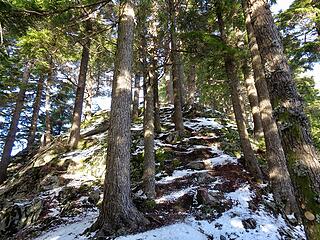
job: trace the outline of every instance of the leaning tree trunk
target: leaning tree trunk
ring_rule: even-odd
[[[140,86],[140,74],[136,73],[135,75],[134,86],[134,93],[133,100],[132,117],[133,119],[137,119],[139,115],[139,102]]]
[[[0,163],[0,184],[2,184],[7,178],[7,169],[9,165],[10,161],[11,153],[13,148],[16,135],[16,134],[18,130],[18,125],[20,116],[24,103],[25,94],[30,74],[30,68],[31,68],[33,64],[31,62],[27,62],[24,71],[20,88],[20,90],[17,96],[15,108],[13,112],[10,126],[3,149],[2,155]]]
[[[175,4],[174,0],[169,0],[169,5],[170,21],[171,27],[170,25],[171,46],[171,50],[172,72],[173,84],[174,104],[174,108],[173,121],[175,125],[175,130],[177,131],[178,135],[182,136],[184,133],[184,128],[182,114],[182,82],[181,75],[179,69],[181,63],[180,60],[180,55],[177,48],[176,25],[176,13]]]
[[[73,111],[72,124],[70,132],[69,140],[68,141],[69,145],[72,149],[76,148],[80,139],[81,117],[83,108],[84,92],[85,92],[86,80],[88,66],[89,58],[89,54],[91,42],[91,40],[89,37],[85,39],[87,40],[83,46],[79,76],[77,86],[75,102]],[[92,28],[92,24],[90,20],[87,20],[86,25],[86,33],[88,34],[91,32]]]
[[[254,74],[255,83],[258,95],[259,105],[262,124],[263,128],[266,147],[266,158],[268,163],[269,173],[269,179],[271,182],[274,198],[278,205],[282,208],[284,207],[285,213],[288,214],[295,213],[299,218],[299,212],[297,202],[295,197],[294,190],[290,177],[286,163],[286,159],[281,142],[281,140],[276,122],[273,116],[272,107],[270,100],[269,93],[266,81],[259,51],[254,34],[249,13],[247,7],[246,0],[244,0],[243,3],[245,12],[247,33],[248,33],[249,47],[252,60],[252,66]]]
[[[263,137],[263,129],[260,114],[259,106],[259,102],[256,88],[255,86],[254,77],[249,66],[247,61],[245,60],[242,66],[242,70],[243,74],[249,102],[252,114],[253,121],[254,127],[254,136],[257,141]]]
[[[253,27],[259,48],[272,103],[277,121],[280,126],[282,142],[287,159],[287,163],[292,180],[299,196],[300,206],[303,206],[303,211],[305,216],[304,221],[307,234],[309,239],[319,239],[320,233],[320,223],[316,217],[320,215],[320,207],[319,203],[320,189],[320,165],[315,148],[311,139],[310,126],[307,118],[304,112],[302,100],[297,91],[295,82],[292,78],[289,66],[286,58],[284,54],[280,34],[274,22],[270,8],[267,2],[263,0],[250,0],[250,13]]]
[[[226,73],[230,89],[233,109],[240,138],[241,147],[243,152],[247,169],[258,179],[262,179],[262,174],[253,150],[250,141],[245,121],[245,112],[242,100],[240,94],[240,83],[239,79],[237,75],[237,64],[234,56],[227,52],[224,55],[224,60]],[[224,22],[222,15],[221,3],[215,2],[216,11],[221,38],[223,42],[226,46],[228,45],[227,34],[226,36]]]
[[[36,96],[33,105],[33,112],[31,122],[30,131],[29,129],[29,134],[27,142],[27,150],[30,151],[33,147],[35,140],[36,133],[38,120],[40,108],[41,106],[41,99],[43,94],[44,82],[45,79],[43,74],[41,74],[39,80],[38,80]]]
[[[97,235],[100,236],[123,234],[124,231],[134,231],[144,226],[148,222],[139,211],[135,208],[131,199],[130,180],[131,135],[130,131],[131,125],[131,103],[132,99],[131,86],[132,54],[132,49],[134,26],[134,11],[132,1],[120,1],[121,15],[119,20],[117,46],[115,62],[115,67],[112,90],[112,98],[110,118],[111,123],[108,135],[107,164],[104,186],[104,197],[100,214],[98,219],[91,230],[100,230]]]

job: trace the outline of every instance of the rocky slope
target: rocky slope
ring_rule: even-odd
[[[147,217],[151,223],[144,232],[117,238],[122,240],[141,239],[184,239],[305,239],[302,228],[292,216],[283,216],[275,208],[272,197],[266,184],[257,183],[244,168],[239,158],[239,145],[234,125],[219,113],[201,108],[187,110],[184,114],[187,136],[183,139],[176,138],[171,120],[172,107],[161,108],[161,120],[164,131],[156,137],[157,179],[157,197],[154,202],[146,200],[141,187],[143,156],[142,123],[138,122],[132,125],[133,141],[132,151],[133,155],[132,161],[133,197],[136,205]],[[81,233],[92,224],[98,215],[102,194],[102,187],[105,166],[106,138],[108,123],[108,112],[98,112],[90,121],[83,123],[82,139],[77,150],[70,152],[66,146],[67,136],[61,136],[33,156],[18,156],[10,169],[12,176],[8,182],[0,187],[0,235],[4,239],[55,239],[86,239],[90,237]]]

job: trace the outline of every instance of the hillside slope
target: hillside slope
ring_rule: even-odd
[[[302,226],[297,224],[292,216],[283,216],[276,210],[267,184],[257,183],[245,169],[241,160],[234,157],[239,151],[235,128],[233,124],[219,113],[201,108],[187,110],[184,114],[185,125],[188,135],[183,139],[176,138],[171,120],[172,108],[161,108],[161,120],[163,131],[156,139],[157,175],[156,189],[157,197],[154,202],[146,200],[141,188],[141,180],[143,160],[142,122],[138,122],[132,125],[133,144],[132,149],[132,190],[135,203],[151,222],[150,226],[133,235],[119,237],[118,240],[149,239],[173,240],[230,239],[305,239]],[[77,150],[70,152],[66,146],[67,136],[60,136],[50,145],[33,156],[16,159],[10,170],[12,175],[8,182],[0,187],[0,235],[4,239],[25,239],[50,240],[87,239],[91,236],[81,235],[97,218],[102,196],[102,187],[105,166],[106,140],[108,121],[108,113],[102,111],[96,114],[90,121],[83,124],[82,139]]]

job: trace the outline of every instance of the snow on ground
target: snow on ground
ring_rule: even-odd
[[[203,128],[206,127],[208,127],[212,129],[221,129],[223,126],[218,123],[212,118],[204,118],[198,117],[200,118],[196,118],[189,120],[188,120],[184,122],[184,126],[188,127],[194,130],[194,131],[198,131]]]
[[[158,184],[166,184],[174,182],[176,179],[180,179],[184,177],[189,176],[200,173],[207,172],[209,171],[207,170],[196,170],[188,169],[185,169],[181,170],[174,170],[174,171],[171,176],[167,176],[163,178],[156,182]]]
[[[203,220],[195,220],[193,216],[188,217],[185,221],[149,231],[133,235],[130,235],[117,238],[117,240],[150,240],[154,239],[161,240],[182,240],[223,239],[261,240],[274,240],[283,239],[279,232],[280,228],[284,232],[289,233],[293,239],[303,240],[305,237],[303,230],[300,226],[293,228],[288,228],[284,219],[280,216],[275,216],[266,211],[263,205],[260,205],[258,210],[254,212],[250,209],[248,202],[255,196],[254,192],[250,190],[250,186],[245,184],[233,192],[225,194],[226,198],[231,200],[233,203],[233,207],[229,210],[225,212],[219,217],[213,221]],[[187,193],[193,190],[195,188],[188,188],[165,197],[166,200],[170,199],[171,200],[183,193]],[[245,228],[244,221],[251,221],[248,219],[254,219],[256,225],[255,229]]]
[[[71,220],[70,222],[63,226],[63,225],[57,228],[52,229],[52,230],[45,234],[34,239],[37,240],[75,240],[73,239],[82,240],[87,239],[90,237],[80,235],[85,231],[83,230],[85,230],[92,225],[97,218],[98,216],[98,212],[97,210],[95,211],[90,211],[76,217]]]
[[[96,151],[100,149],[102,147],[99,145],[95,145],[87,149],[82,150],[78,150],[72,151],[63,155],[61,159],[62,160],[71,159],[75,162],[81,161],[91,157],[94,153]]]
[[[123,237],[116,238],[116,240],[207,240],[208,238],[204,235],[195,229],[191,226],[185,223],[177,223],[172,225],[153,230],[135,235],[131,235]]]
[[[230,157],[232,156],[225,154],[223,154],[217,157],[211,158],[204,160],[201,161],[204,162],[206,166],[221,166],[229,164],[237,164],[238,162],[238,160],[234,157]]]
[[[173,192],[169,194],[163,196],[155,200],[155,201],[157,204],[167,202],[173,202],[177,200],[179,198],[185,195],[194,191],[197,187],[190,187],[183,189],[179,191]]]

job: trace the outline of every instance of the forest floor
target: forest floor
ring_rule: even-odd
[[[283,216],[276,208],[268,185],[254,180],[244,167],[241,158],[237,159],[239,144],[234,124],[219,113],[203,109],[194,109],[184,112],[184,122],[187,132],[186,137],[179,139],[175,136],[173,123],[171,122],[172,108],[161,108],[161,120],[163,131],[156,137],[155,144],[157,162],[156,189],[157,196],[154,202],[146,200],[141,187],[141,180],[143,157],[142,123],[136,122],[132,127],[133,146],[132,171],[132,190],[135,204],[152,223],[142,232],[116,238],[120,240],[188,240],[217,239],[223,240],[236,239],[254,240],[263,239],[305,239],[302,226],[297,224],[293,216]],[[102,198],[106,136],[105,128],[107,117],[106,112],[100,112],[85,124],[85,128],[82,132],[83,139],[78,150],[68,151],[65,146],[66,136],[62,136],[45,149],[30,158],[26,164],[25,157],[17,157],[18,168],[12,165],[11,172],[18,172],[4,185],[0,187],[0,198],[4,203],[0,204],[1,213],[0,234],[10,239],[66,240],[91,238],[83,233],[97,218]]]

